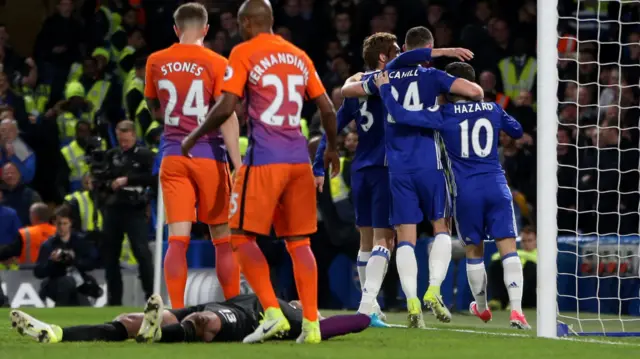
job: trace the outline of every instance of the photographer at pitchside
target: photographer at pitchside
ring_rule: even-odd
[[[91,248],[82,236],[72,229],[71,213],[67,206],[60,206],[55,213],[55,219],[56,233],[41,245],[34,273],[37,278],[43,279],[40,292],[41,298],[49,298],[55,302],[57,306],[80,306],[89,305],[88,296],[96,298],[102,295],[102,290],[97,284],[94,278],[86,273],[94,269],[97,261]]]

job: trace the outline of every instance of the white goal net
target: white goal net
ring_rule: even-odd
[[[640,190],[639,87],[640,65],[640,1],[608,0],[559,0],[557,6],[557,71],[555,81],[557,88],[557,124],[545,125],[542,113],[551,113],[544,108],[539,115],[538,133],[557,130],[556,164],[557,168],[557,277],[557,320],[570,325],[573,331],[583,335],[631,336],[640,334],[640,283],[639,274]],[[540,264],[549,263],[543,256],[551,250],[541,247]],[[538,74],[542,86],[549,86],[544,74]],[[539,57],[547,57],[548,46],[539,50]],[[543,192],[538,206],[548,205]],[[544,317],[547,310],[539,308],[539,314]],[[547,30],[539,29],[541,36]],[[540,107],[546,106],[537,99]],[[549,174],[539,173],[538,178]]]

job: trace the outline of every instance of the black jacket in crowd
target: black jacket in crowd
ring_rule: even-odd
[[[107,206],[145,207],[146,203],[146,197],[144,193],[147,187],[154,185],[158,178],[152,174],[152,172],[155,155],[151,150],[143,146],[137,145],[124,152],[119,146],[106,152],[106,159],[108,164],[106,189],[111,192],[106,201]],[[116,179],[123,176],[127,177],[127,185],[114,192],[111,189],[111,182]]]

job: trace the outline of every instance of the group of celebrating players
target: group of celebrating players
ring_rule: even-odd
[[[482,103],[483,91],[475,82],[474,68],[463,62],[452,63],[443,71],[417,65],[442,55],[469,61],[474,55],[466,49],[432,49],[433,39],[428,29],[419,26],[408,31],[402,55],[393,34],[377,32],[366,39],[363,48],[364,61],[373,72],[353,75],[341,89],[346,100],[336,114],[311,60],[304,52],[272,32],[273,12],[267,0],[246,0],[237,13],[244,41],[233,49],[228,60],[201,46],[208,29],[207,9],[196,3],[183,4],[173,15],[179,43],[151,55],[147,61],[145,97],[151,111],[165,124],[160,177],[169,228],[169,246],[163,266],[172,309],[166,312],[160,295],[150,297],[143,313],[123,315],[108,324],[65,328],[44,323],[18,310],[11,311],[12,324],[20,332],[44,342],[91,340],[125,340],[133,337],[142,342],[225,341],[261,342],[274,337],[297,338],[298,343],[316,343],[333,336],[361,331],[368,326],[387,327],[376,300],[397,235],[397,268],[407,301],[409,327],[424,328],[422,304],[417,295],[416,225],[426,217],[432,222],[435,234],[429,255],[429,286],[423,301],[443,323],[452,318],[439,292],[451,261],[450,210],[451,196],[458,234],[466,244],[468,280],[475,299],[469,310],[485,322],[491,319],[486,297],[486,277],[483,260],[483,239],[496,239],[504,268],[504,278],[510,299],[512,328],[529,329],[521,307],[523,272],[516,250],[512,199],[497,154],[497,140],[501,130],[516,138],[522,135],[522,127],[495,103]],[[326,167],[336,176],[340,167],[336,142],[337,132],[355,119],[360,139],[352,165],[353,200],[362,243],[357,260],[363,295],[357,315],[320,318],[317,306],[317,268],[308,237],[316,231],[316,186],[321,190]],[[193,221],[207,222],[216,251],[216,272],[227,301],[185,308],[184,295],[187,278],[186,253]],[[270,280],[269,267],[256,242],[256,235],[268,235],[272,225],[291,255],[300,302],[286,303],[276,297]],[[306,139],[299,129],[304,98],[316,102],[326,134],[310,167]],[[238,145],[239,123],[233,111],[242,97],[246,102],[251,143],[242,164]],[[241,270],[256,295],[239,295]],[[234,164],[235,173],[230,175],[227,158]],[[438,96],[445,95],[445,104],[438,106]]]

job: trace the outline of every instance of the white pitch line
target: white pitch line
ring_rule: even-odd
[[[524,334],[483,331],[467,329],[441,328],[429,327],[424,330],[445,331],[463,333],[479,334],[484,335],[489,335],[507,337],[516,337],[537,338],[534,336]],[[556,339],[574,342],[580,342],[600,344],[618,345],[627,346],[640,347],[640,344],[623,342],[617,342],[601,340],[584,338],[571,338],[566,337],[562,338],[558,338]]]

